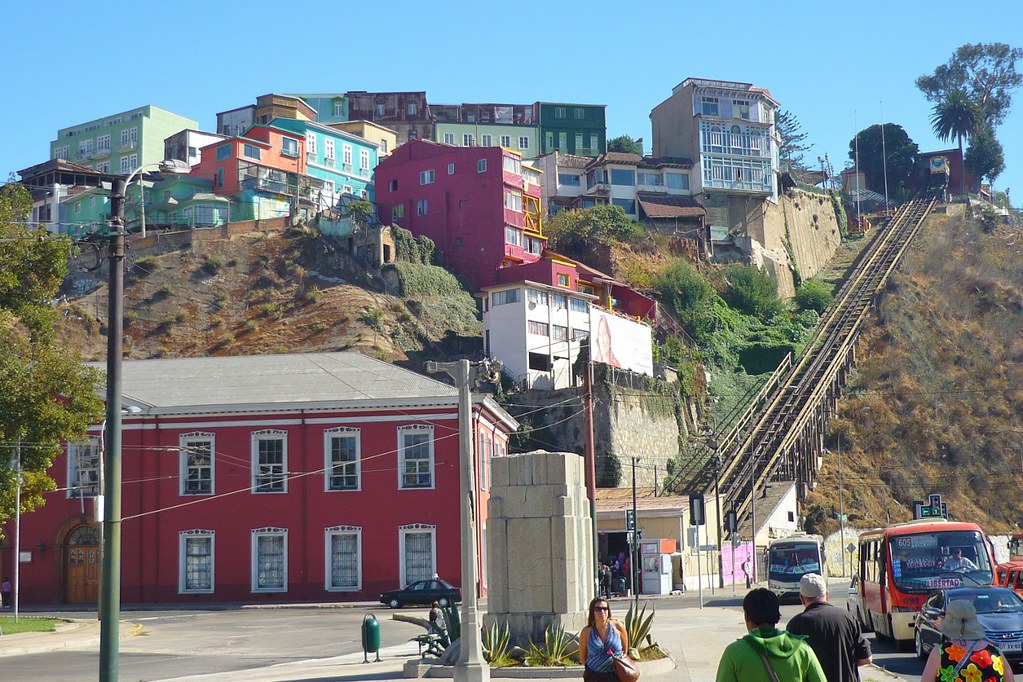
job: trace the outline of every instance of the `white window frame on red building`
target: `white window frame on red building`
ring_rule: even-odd
[[[215,495],[215,463],[216,459],[215,434],[211,432],[191,432],[179,434],[179,494],[183,496],[208,495]],[[193,480],[190,474],[193,469],[199,470],[206,467],[209,471],[208,476],[195,479],[201,481],[208,478],[208,490],[197,491],[189,490],[189,483]],[[197,454],[191,449],[202,447],[202,444],[208,444],[208,454],[209,460],[207,465],[195,464],[189,460],[189,454]]]
[[[203,529],[192,529],[179,532],[179,594],[210,594],[214,592],[215,586],[215,531]],[[199,565],[199,556],[203,557],[202,562],[209,576],[209,587],[195,587],[189,585],[189,570],[190,558]],[[204,539],[209,549],[207,555],[189,554],[189,545]]]
[[[325,589],[329,592],[358,592],[362,590],[362,528],[357,526],[339,525],[326,528],[324,537],[325,577]],[[335,537],[355,537],[355,555],[354,559],[355,575],[355,582],[345,583],[336,584],[334,580],[334,562],[335,558],[333,541]]]
[[[399,560],[400,584],[404,586],[416,581],[429,579],[437,574],[436,525],[421,524],[417,523],[399,526]],[[426,535],[430,535],[430,559],[429,566],[412,575],[409,571],[407,551],[407,536],[412,535]]]
[[[343,492],[358,491],[362,490],[361,481],[361,430],[357,428],[345,427],[335,427],[324,431],[324,490],[330,492]],[[336,439],[351,439],[354,443],[354,461],[335,462],[333,444]],[[351,487],[334,487],[332,480],[335,476],[349,477],[354,475],[355,485]],[[339,474],[334,473],[336,468],[347,469],[354,466],[354,473],[347,472]]]
[[[251,493],[256,494],[286,494],[288,490],[288,436],[287,431],[274,429],[267,429],[253,432],[251,444]],[[282,444],[282,452],[281,463],[271,465],[280,468],[280,473],[261,473],[259,445],[261,441],[280,440]],[[259,488],[268,483],[260,483],[260,478],[270,477],[269,485],[275,484],[274,477],[280,477],[280,490],[260,490]]]
[[[276,527],[265,527],[252,530],[251,551],[251,591],[255,593],[278,593],[287,592],[288,584],[288,529]],[[281,553],[279,572],[281,576],[280,585],[265,586],[261,584],[262,580],[260,566],[260,541],[265,538],[282,538]]]
[[[415,424],[399,426],[397,430],[398,474],[398,490],[413,490],[434,489],[436,485],[435,451],[434,430],[432,426],[428,425]],[[407,435],[426,435],[425,443],[416,444],[412,447],[418,447],[424,445],[427,449],[427,457],[425,462],[427,469],[424,473],[421,469],[422,464],[417,464],[416,472],[406,472],[407,465],[411,461],[406,458],[409,447],[405,440]],[[429,476],[429,483],[425,485],[406,485],[406,477],[412,475],[419,477],[425,475]],[[422,458],[414,458],[418,461]]]
[[[100,494],[100,459],[102,455],[102,445],[100,436],[90,436],[87,442],[68,443],[67,450],[67,498],[76,498],[95,497]],[[86,457],[91,462],[95,461],[95,465],[81,466],[78,461]]]

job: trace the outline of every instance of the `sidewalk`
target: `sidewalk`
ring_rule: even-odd
[[[746,632],[740,607],[731,604],[719,605],[659,611],[655,631],[661,646],[671,654],[675,666],[644,664],[644,679],[698,682],[714,680],[717,665],[723,648]],[[418,661],[416,642],[409,642],[380,649],[380,663],[370,654],[368,663],[363,663],[363,653],[359,653],[290,662],[256,670],[252,669],[204,675],[185,675],[167,679],[162,682],[244,682],[340,681],[373,680],[379,682],[399,682],[409,679],[404,676],[406,662]],[[99,649],[100,626],[97,620],[75,620],[52,633],[27,633],[0,637],[0,657],[74,649]],[[550,680],[582,677],[578,670],[492,669],[491,678],[509,678]],[[898,682],[904,679],[874,666],[859,669],[863,682]],[[142,626],[123,620],[119,631],[122,639],[142,633]]]

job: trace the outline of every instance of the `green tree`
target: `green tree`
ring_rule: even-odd
[[[782,305],[777,293],[777,283],[766,273],[761,271],[753,265],[729,265],[725,270],[725,276],[728,287],[727,298],[729,304],[743,312],[763,318],[770,318],[780,312]]]
[[[952,92],[965,91],[971,99],[979,104],[985,121],[994,129],[1003,122],[1011,106],[1011,91],[1023,84],[1023,76],[1016,71],[1016,62],[1023,58],[1023,49],[1011,47],[1003,43],[976,43],[958,47],[948,62],[937,67],[932,74],[918,77],[915,83],[929,101],[937,103],[942,101]]]
[[[345,214],[352,219],[355,229],[357,230],[364,226],[375,212],[375,208],[371,201],[359,198],[350,202],[345,209]]]
[[[946,141],[953,137],[957,139],[960,157],[963,158],[963,138],[973,135],[979,126],[983,114],[978,104],[963,90],[958,90],[947,93],[945,97],[934,106],[931,118],[932,127],[935,134],[940,140]],[[961,174],[961,195],[966,196],[965,174]]]
[[[909,179],[915,164],[919,146],[912,141],[901,126],[893,123],[884,123],[884,137],[882,141],[882,125],[875,124],[863,130],[849,144],[849,158],[855,162],[857,155],[857,137],[859,153],[859,169],[865,176],[869,188],[877,190],[884,187],[885,181],[886,164],[888,187],[892,189],[903,188]]]
[[[655,286],[662,299],[673,307],[680,321],[688,333],[701,342],[706,342],[715,328],[716,320],[714,312],[714,303],[719,299],[716,290],[699,272],[694,266],[684,259],[675,259],[656,279]]]
[[[789,161],[794,168],[807,171],[808,167],[804,161],[803,153],[809,150],[810,146],[804,143],[809,134],[802,131],[801,125],[793,113],[787,110],[780,110],[777,116],[775,125],[781,139],[779,150],[779,155],[781,159]]]
[[[20,458],[24,476],[22,488],[22,511],[29,511],[43,503],[42,493],[56,485],[46,474],[63,441],[84,439],[87,427],[101,419],[104,405],[98,394],[102,386],[102,374],[81,364],[77,353],[62,346],[56,341],[52,326],[55,316],[49,303],[55,296],[64,277],[72,247],[70,240],[55,237],[25,222],[31,207],[31,199],[26,190],[15,182],[0,186],[0,347],[3,351],[0,355],[0,523],[15,513],[16,472],[11,458],[20,442]]]
[[[985,177],[992,183],[1004,169],[1004,155],[1002,145],[995,137],[989,126],[984,126],[974,133],[964,159],[965,168],[979,177]]]
[[[630,153],[642,156],[642,149],[639,141],[626,134],[608,141],[607,146],[607,151],[611,152]]]
[[[561,211],[550,217],[544,224],[552,248],[568,255],[586,253],[592,244],[610,246],[617,242],[630,242],[637,238],[641,231],[638,225],[632,222],[621,207],[607,204],[584,209]]]

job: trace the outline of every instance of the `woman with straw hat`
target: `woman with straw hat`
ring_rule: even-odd
[[[995,645],[986,640],[985,630],[978,620],[975,608],[971,602],[964,600],[955,600],[948,603],[941,627],[943,637],[941,643],[932,649],[921,676],[922,682],[979,682],[983,681],[1014,682],[1014,677],[1010,665]]]

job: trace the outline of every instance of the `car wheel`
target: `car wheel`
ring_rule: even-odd
[[[395,609],[400,607],[401,605],[400,601],[396,598],[391,598],[388,604],[390,608]]]
[[[914,637],[914,642],[915,652],[918,659],[923,660],[927,658],[927,652],[925,652],[924,646],[920,635],[920,631],[916,629]]]
[[[438,601],[439,605],[442,607],[447,607],[449,604],[449,599],[445,597],[441,597]]]

